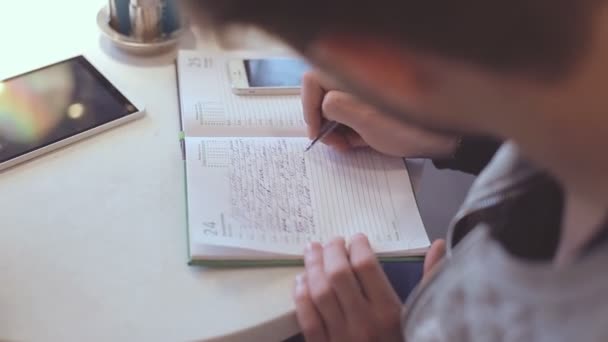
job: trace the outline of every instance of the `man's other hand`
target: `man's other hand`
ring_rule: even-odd
[[[308,342],[375,341],[402,341],[400,325],[401,302],[388,280],[371,247],[367,238],[361,234],[354,236],[348,251],[343,238],[334,239],[323,247],[317,243],[310,244],[305,254],[305,272],[297,278],[294,293],[297,311],[297,317],[304,336]]]

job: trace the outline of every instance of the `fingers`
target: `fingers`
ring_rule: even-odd
[[[300,326],[307,341],[349,341],[354,340],[371,341],[392,340],[401,336],[400,321],[401,304],[372,250],[366,237],[361,234],[353,238],[349,253],[343,238],[334,239],[323,247],[317,243],[310,244],[305,254],[305,275],[297,278],[294,294],[297,315]]]
[[[347,127],[341,126],[334,132],[330,134],[322,140],[323,143],[342,152],[350,150],[354,148],[368,147],[369,145],[358,133]]]
[[[393,137],[403,131],[403,124],[383,114],[374,108],[358,100],[350,94],[337,91],[329,91],[325,95],[322,105],[322,111],[324,116],[329,120],[336,121],[349,128],[341,132],[338,137],[331,137],[332,140],[327,144],[342,149],[350,149],[360,147],[372,146],[381,151],[394,149],[399,150],[404,148],[400,143],[402,139],[396,139]]]
[[[431,246],[427,252],[425,257],[424,264],[424,276],[428,275],[434,266],[443,258],[445,254],[446,248],[445,240],[441,239],[435,241]]]
[[[342,135],[350,148],[355,148],[368,147],[369,145],[359,134],[354,131],[351,130],[347,132]]]
[[[369,301],[385,307],[390,307],[401,304],[399,298],[390,284],[386,275],[380,265],[372,249],[366,236],[362,234],[358,234],[353,237],[350,247],[350,261],[355,274],[359,281],[365,294]]]
[[[324,116],[329,120],[336,121],[359,132],[368,128],[372,120],[377,121],[384,117],[373,108],[361,102],[351,95],[350,94],[338,91],[328,91],[322,101],[321,108]]]
[[[322,319],[311,298],[307,285],[306,275],[302,274],[296,278],[296,283],[294,291],[294,298],[296,305],[296,315],[301,329],[306,341],[311,342],[324,342],[328,340]]]
[[[339,131],[338,133],[339,127],[336,131],[331,133],[325,137],[321,140],[322,143],[335,149],[342,152],[348,151],[351,147],[349,143],[345,138]]]
[[[325,271],[325,267],[323,249],[319,243],[310,243],[304,256],[307,282],[307,286],[312,300],[328,330],[328,337],[331,339],[339,339],[341,335],[345,333],[345,318],[337,297],[330,283]]]
[[[304,74],[303,79],[301,96],[304,114],[304,119],[307,124],[307,131],[310,139],[316,138],[319,134],[323,124],[334,114],[325,112],[327,110],[333,110],[335,100],[340,98],[339,94],[346,94],[339,91],[327,91],[323,86],[316,73],[311,71]],[[345,151],[353,147],[357,147],[366,145],[364,141],[355,133],[351,130],[347,130],[342,132],[333,132],[324,138],[322,142],[327,145],[337,149],[341,151]],[[330,107],[324,109],[327,105]]]
[[[325,272],[329,282],[335,292],[342,310],[350,324],[364,324],[365,321],[359,308],[366,306],[365,298],[355,276],[352,271],[345,242],[343,238],[337,238],[328,243],[324,249],[324,260]]]
[[[322,103],[326,91],[321,86],[313,72],[308,72],[303,75],[302,84],[301,98],[303,106],[304,119],[308,126],[308,134],[310,139],[314,139],[319,133],[323,119],[322,114]]]

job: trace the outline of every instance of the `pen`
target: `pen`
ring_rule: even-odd
[[[332,121],[327,121],[321,128],[321,129],[318,135],[309,145],[305,150],[304,152],[308,152],[317,142],[323,139],[331,133],[340,125],[338,122]]]

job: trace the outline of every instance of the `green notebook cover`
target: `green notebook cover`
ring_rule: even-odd
[[[202,266],[216,268],[231,268],[254,267],[280,267],[299,266],[303,266],[303,260],[283,260],[279,259],[273,260],[212,260],[192,259],[191,257],[188,263],[191,266]],[[392,257],[388,258],[379,258],[381,263],[390,263],[413,262],[420,262],[425,259],[422,257]]]

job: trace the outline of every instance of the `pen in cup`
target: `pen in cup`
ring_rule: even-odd
[[[327,121],[321,128],[319,133],[315,139],[311,142],[305,150],[304,152],[308,152],[316,143],[320,141],[326,137],[333,132],[336,128],[340,126],[341,125],[337,122],[333,121]]]

